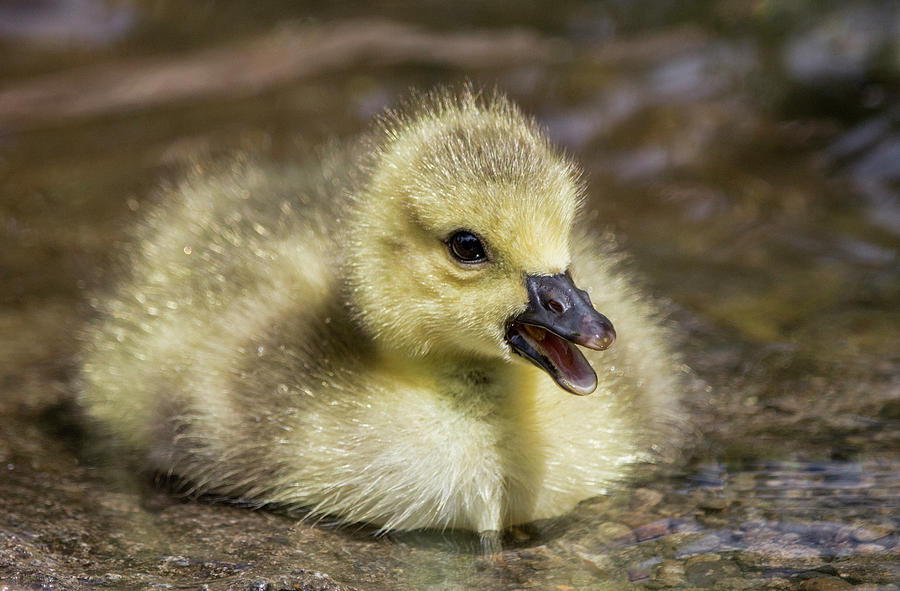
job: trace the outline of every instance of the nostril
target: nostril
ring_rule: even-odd
[[[563,312],[565,308],[563,304],[558,301],[554,299],[550,299],[546,304],[546,307],[551,311],[558,314]]]

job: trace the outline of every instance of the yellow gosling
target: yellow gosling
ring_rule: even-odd
[[[436,94],[384,119],[362,148],[336,153],[312,168],[270,169],[239,160],[228,169],[192,173],[137,230],[124,262],[130,273],[109,297],[98,299],[99,319],[88,329],[81,399],[89,414],[146,467],[183,478],[196,491],[308,509],[313,515],[374,524],[382,529],[455,528],[486,532],[567,512],[580,500],[603,493],[627,475],[629,464],[653,460],[653,449],[675,443],[680,388],[675,361],[651,307],[630,285],[609,245],[590,227],[575,224],[582,191],[577,167],[547,141],[538,126],[501,96],[484,98],[465,90],[458,95]]]

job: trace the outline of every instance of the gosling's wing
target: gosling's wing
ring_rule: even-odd
[[[681,403],[685,390],[681,360],[672,349],[673,340],[666,328],[662,312],[636,285],[637,281],[622,254],[617,251],[612,236],[601,236],[582,226],[574,233],[572,273],[577,283],[587,290],[596,309],[610,319],[617,333],[616,342],[606,351],[584,351],[597,373],[599,384],[593,402],[604,409],[594,417],[607,417],[608,424],[618,423],[623,433],[631,433],[634,454],[642,455],[671,446],[682,426]]]
[[[122,261],[125,276],[113,294],[96,300],[100,316],[86,334],[83,398],[91,414],[119,433],[124,440],[143,448],[171,437],[159,428],[172,416],[204,415],[211,421],[228,411],[233,369],[242,366],[256,337],[290,310],[315,310],[321,301],[332,298],[336,283],[337,255],[338,181],[319,165],[317,177],[300,168],[265,169],[250,163],[241,162],[215,170],[195,169],[183,182],[160,193],[161,204],[135,229],[133,241],[123,250]]]

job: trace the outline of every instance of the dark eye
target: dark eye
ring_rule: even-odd
[[[483,243],[477,236],[468,231],[462,230],[455,233],[451,236],[448,242],[449,250],[454,257],[461,262],[466,263],[479,263],[487,260],[487,256],[485,252]]]

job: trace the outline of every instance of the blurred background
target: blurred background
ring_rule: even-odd
[[[900,63],[900,5],[894,0],[821,1],[701,0],[458,2],[325,2],[209,0],[0,0],[0,583],[16,588],[401,589],[542,589],[645,588],[900,589]],[[290,163],[325,142],[352,141],[380,111],[419,89],[466,82],[505,91],[585,166],[590,187],[587,213],[600,231],[614,230],[634,272],[668,311],[696,389],[690,403],[697,444],[674,469],[647,473],[631,488],[583,504],[568,518],[512,532],[500,562],[481,558],[465,536],[427,534],[375,539],[365,530],[313,527],[285,515],[182,500],[85,460],[72,402],[77,382],[78,327],[90,316],[89,298],[112,279],[104,273],[131,226],[157,198],[154,187],[175,181],[195,161],[241,152]]]

